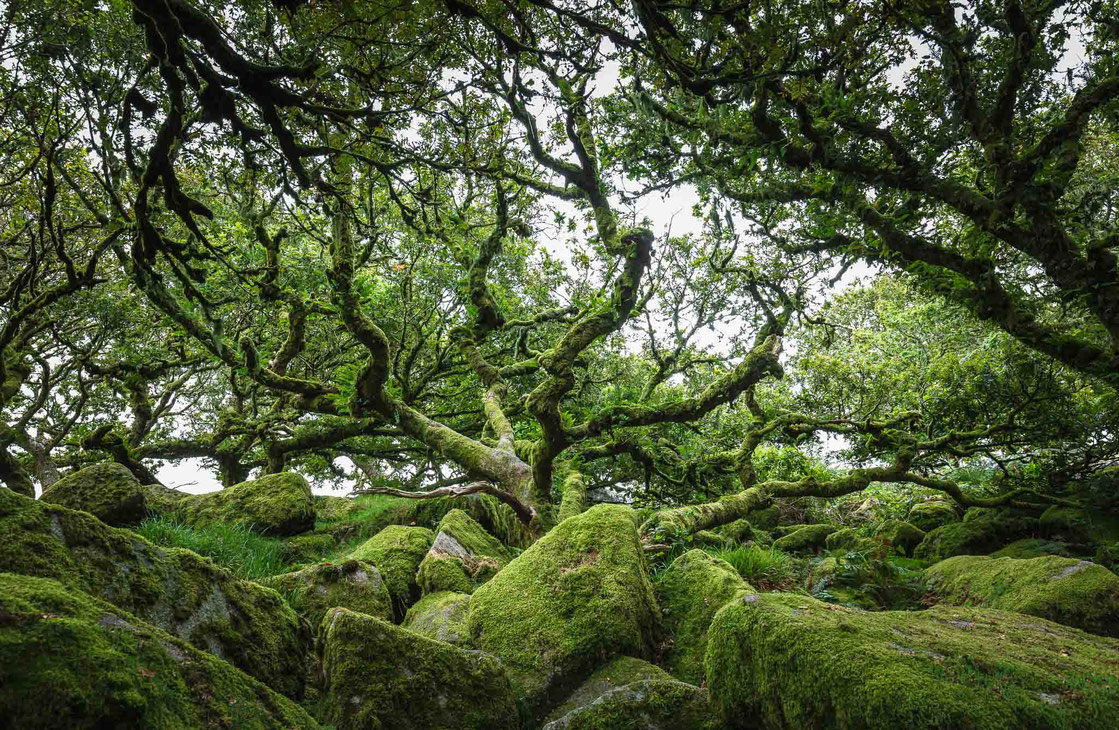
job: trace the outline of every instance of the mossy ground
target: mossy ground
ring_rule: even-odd
[[[926,571],[925,577],[929,587],[942,600],[949,603],[996,608],[1040,617],[1097,634],[1119,636],[1119,577],[1103,567],[1090,562],[1056,556],[1039,557],[1030,559],[994,558],[983,556],[957,556],[935,564]]]
[[[159,730],[178,730],[182,728],[315,728],[319,726],[298,706],[230,665],[102,601],[53,580],[0,573],[0,726],[25,729],[86,728],[127,728]]]
[[[937,606],[925,611],[872,613],[830,605],[804,596],[773,593],[749,595],[731,602],[718,613],[710,629],[706,661],[707,683],[713,704],[728,727],[807,728],[811,727],[883,729],[934,728],[965,730],[1046,730],[1112,728],[1119,701],[1118,641],[1092,635],[1037,618],[996,610]]]
[[[650,657],[657,633],[656,605],[646,575],[633,511],[622,506],[599,505],[558,525],[473,594],[468,621],[473,645],[498,657],[504,663],[517,692],[534,711],[543,708],[597,665],[619,654]]]
[[[336,607],[327,614],[319,631],[323,656],[325,721],[342,730],[465,730],[469,729],[518,730],[519,720],[513,694],[500,664],[491,657],[477,653],[469,653],[443,642],[435,641],[382,620]]]

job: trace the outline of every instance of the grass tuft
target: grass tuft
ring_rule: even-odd
[[[746,581],[759,588],[763,589],[787,585],[797,580],[799,573],[799,568],[795,559],[790,555],[780,550],[749,545],[732,549],[715,549],[708,551],[715,556],[729,563]]]
[[[163,547],[183,548],[212,559],[214,563],[241,579],[254,579],[286,572],[286,547],[282,540],[258,535],[239,523],[230,525],[217,523],[195,529],[163,516],[153,516],[141,522],[135,531],[150,541]]]

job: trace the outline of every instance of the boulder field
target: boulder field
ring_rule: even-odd
[[[493,533],[499,512],[479,501],[449,500],[391,512],[406,524],[383,524],[348,542],[324,527],[343,523],[360,535],[363,508],[342,498],[312,499],[301,476],[276,474],[209,495],[186,496],[139,482],[110,464],[74,473],[40,501],[0,490],[0,728],[280,728],[498,730],[944,729],[991,730],[1114,728],[1119,704],[1119,578],[1105,566],[1082,558],[1099,538],[1078,515],[1050,513],[1046,520],[1005,510],[971,510],[963,520],[934,500],[913,506],[908,519],[858,525],[780,525],[774,510],[694,536],[682,547],[650,555],[640,533],[641,514],[625,505],[568,506],[569,516],[533,541],[507,526]],[[138,517],[117,494],[142,495],[146,511],[204,530],[208,524],[240,522],[285,556],[286,567],[249,582],[190,551],[153,544],[128,528]]]

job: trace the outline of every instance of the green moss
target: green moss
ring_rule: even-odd
[[[943,499],[935,499],[914,504],[910,509],[907,518],[909,523],[927,532],[947,524],[959,521],[959,517],[954,503]]]
[[[145,496],[147,510],[150,515],[173,515],[180,501],[189,495],[185,493],[170,489],[158,484],[142,485]]]
[[[318,561],[335,551],[339,547],[335,535],[328,533],[312,533],[304,535],[299,535],[283,540],[283,551],[284,559],[290,563],[302,563]]]
[[[1028,538],[1016,541],[991,554],[990,557],[999,558],[1004,557],[1026,559],[1051,555],[1058,555],[1064,557],[1073,557],[1066,543],[1051,541],[1038,538]]]
[[[1119,637],[1119,577],[1103,567],[1090,562],[1055,556],[1048,556],[1029,559],[993,558],[982,556],[957,556],[935,564],[926,571],[925,577],[931,590],[943,601],[951,603],[996,608],[1040,617],[1095,633]]]
[[[320,630],[324,679],[324,721],[342,730],[390,729],[395,730],[431,730],[471,728],[518,729],[519,720],[512,691],[498,661],[477,652],[466,652],[447,643],[435,641],[382,620],[336,607],[328,612]]]
[[[697,546],[719,549],[729,548],[733,546],[733,542],[726,535],[712,531],[703,530],[695,532],[691,536],[691,543]]]
[[[434,533],[427,528],[390,525],[355,549],[349,557],[371,563],[377,567],[394,602],[395,613],[399,616],[419,597],[420,593],[416,578],[417,570],[434,541]]]
[[[644,660],[624,656],[615,658],[595,671],[567,697],[565,701],[552,710],[547,719],[549,723],[559,719],[576,709],[587,706],[607,692],[632,683],[644,680],[671,680],[672,678],[665,670]]]
[[[820,550],[825,546],[826,538],[839,528],[835,526],[824,524],[798,526],[783,537],[776,539],[773,544],[773,548],[789,552]]]
[[[351,516],[359,511],[360,507],[356,501],[350,498],[324,495],[320,496],[316,495],[313,499],[316,520],[336,520]]]
[[[925,591],[921,570],[922,564],[917,561],[886,554],[883,544],[872,540],[872,551],[852,550],[836,550],[829,556],[813,564],[806,579],[806,587],[814,597],[828,602],[870,610],[907,609],[918,607]]]
[[[496,574],[512,557],[508,549],[485,531],[478,523],[461,510],[456,509],[447,513],[440,523],[433,543],[418,569],[417,582],[424,593],[446,591],[469,593]]]
[[[861,535],[854,528],[841,528],[826,536],[824,544],[827,551],[840,551],[847,552],[852,551],[873,552],[882,550],[881,543]]]
[[[41,501],[88,512],[107,524],[119,526],[138,523],[146,517],[147,511],[145,493],[139,482],[126,467],[120,464],[110,462],[95,464],[66,476],[44,491],[40,497]]]
[[[291,535],[312,530],[315,522],[315,511],[310,487],[302,476],[292,472],[284,472],[269,475],[220,490],[203,494],[184,496],[173,504],[173,513],[185,523],[196,526],[218,522],[227,524],[241,523],[262,534],[280,536]]]
[[[471,596],[467,594],[448,592],[428,593],[409,609],[402,624],[406,628],[429,638],[457,645],[465,646],[469,644],[467,618]]]
[[[778,525],[780,514],[779,508],[775,505],[763,509],[751,511],[749,515],[746,519],[756,528],[763,530],[771,530]]]
[[[318,728],[317,724],[295,704],[230,665],[102,601],[53,580],[0,573],[0,716],[5,727],[35,729],[150,728],[154,730],[176,730],[180,728]]]
[[[1113,727],[1119,699],[1119,681],[1114,662],[1119,653],[1119,641],[1098,637],[1040,619],[996,610],[937,606],[925,611],[872,613],[839,607],[793,594],[754,594],[731,602],[718,613],[710,629],[706,666],[711,703],[728,727],[867,729],[936,728],[959,730],[1087,730]]]
[[[1052,505],[1039,517],[1039,525],[1042,533],[1047,536],[1068,542],[1085,543],[1096,545],[1119,541],[1119,518],[1099,510],[1092,510],[1056,505]]]
[[[542,709],[556,693],[566,690],[595,665],[617,655],[649,656],[656,638],[656,606],[646,576],[643,556],[632,509],[615,505],[599,505],[558,525],[474,593],[468,618],[473,645],[496,656],[504,663],[518,695],[534,710]]]
[[[903,553],[907,556],[912,557],[915,549],[926,537],[926,532],[909,523],[897,520],[887,520],[879,525],[875,533],[875,537],[880,540],[885,541],[887,545]]]
[[[719,726],[713,720],[708,704],[706,691],[693,685],[668,679],[645,679],[609,690],[587,705],[577,708],[545,726],[544,730],[631,730],[636,727],[645,730],[716,730]]]
[[[472,593],[476,587],[472,574],[457,555],[441,552],[429,552],[421,563],[417,573],[416,579],[422,593],[447,592]],[[497,571],[483,567],[483,571],[491,576]]]
[[[0,571],[56,579],[70,587],[85,591],[228,661],[286,695],[298,698],[303,688],[303,661],[311,639],[297,617],[276,592],[236,578],[191,551],[159,548],[133,532],[106,526],[92,515],[30,500],[6,489],[0,491]]]
[[[731,565],[701,550],[691,550],[675,560],[669,568],[663,572],[654,587],[662,612],[664,628],[672,643],[665,653],[665,666],[675,677],[697,685],[703,683],[704,673],[703,662],[706,649],[708,627],[716,612],[737,594],[754,591]]]
[[[313,627],[317,627],[326,611],[332,607],[343,607],[366,614],[392,620],[391,599],[377,568],[371,564],[355,560],[347,560],[338,564],[324,563],[313,565],[298,571],[260,579],[260,584],[278,591],[299,614],[307,619]]]
[[[987,508],[971,508],[963,521],[945,525],[930,531],[914,551],[914,557],[935,561],[961,554],[974,555],[991,553],[1020,538],[1032,536],[1038,529],[1037,519],[1017,512]]]
[[[556,519],[557,523],[583,512],[586,508],[586,487],[584,478],[578,471],[572,470],[566,477],[561,488],[562,497],[560,505],[557,511]]]

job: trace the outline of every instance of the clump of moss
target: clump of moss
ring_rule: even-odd
[[[154,730],[185,728],[317,728],[318,724],[298,706],[232,666],[108,604],[53,580],[0,573],[0,716],[5,727],[35,728],[150,728]]]
[[[292,535],[311,530],[315,522],[314,504],[309,485],[303,477],[292,471],[268,475],[220,490],[203,494],[183,496],[170,506],[173,514],[187,524],[197,526],[218,522],[227,524],[241,523],[262,534],[279,536]]]
[[[701,550],[691,550],[675,560],[669,568],[661,574],[654,587],[662,612],[664,629],[672,641],[665,654],[665,665],[675,677],[697,685],[703,683],[704,673],[703,662],[706,649],[708,627],[716,612],[727,602],[740,593],[754,592],[731,565]]]
[[[469,645],[469,634],[467,624],[467,618],[471,596],[463,593],[445,592],[428,593],[409,609],[401,626],[429,638],[455,645],[465,646]]]
[[[1057,505],[1052,505],[1039,518],[1039,526],[1042,533],[1048,537],[1069,542],[1098,544],[1119,538],[1119,534],[1114,534],[1113,521],[1080,508]]]
[[[543,730],[628,730],[639,727],[645,730],[715,730],[720,726],[715,723],[708,704],[706,691],[690,684],[669,679],[645,679],[607,691],[591,703],[573,710],[545,726]]]
[[[880,524],[875,533],[875,538],[884,542],[889,546],[901,552],[909,557],[913,557],[915,548],[925,539],[926,533],[919,528],[907,522],[896,520],[887,520]]]
[[[282,540],[284,559],[289,563],[301,563],[314,562],[326,557],[339,548],[335,535],[328,533],[309,533],[304,535],[299,535]]]
[[[489,534],[475,521],[461,510],[456,509],[447,513],[441,521],[434,541],[419,567],[416,579],[423,593],[446,591],[469,593],[496,574],[512,557],[507,548]]]
[[[956,522],[960,520],[953,502],[943,499],[935,499],[916,503],[910,507],[907,518],[909,523],[927,532],[950,523]]]
[[[987,508],[971,508],[963,521],[948,524],[930,531],[914,551],[914,557],[935,561],[962,554],[973,555],[987,554],[999,549],[1016,540],[1034,535],[1038,529],[1038,520],[1030,515],[1010,510]]]
[[[499,663],[487,655],[463,650],[398,627],[383,620],[337,607],[327,613],[320,630],[323,659],[324,690],[323,695],[324,721],[342,730],[373,728],[431,730],[471,728],[517,729],[520,725],[513,693]]]
[[[67,475],[43,492],[39,500],[72,509],[88,512],[107,524],[119,526],[138,523],[146,517],[147,510],[145,493],[139,482],[124,465],[108,462],[96,464]]]
[[[419,597],[420,591],[416,579],[417,570],[434,541],[434,533],[427,528],[390,525],[363,543],[350,554],[351,558],[371,563],[377,567],[393,600],[396,614],[402,617],[407,608]]]
[[[260,579],[259,583],[280,592],[294,609],[311,623],[312,627],[317,627],[326,611],[332,607],[343,607],[366,614],[392,620],[391,598],[378,570],[374,565],[351,559],[337,564],[321,563],[297,571]]]
[[[1027,559],[1052,555],[1056,555],[1064,557],[1072,557],[1073,555],[1067,543],[1052,541],[1039,538],[1029,538],[1018,540],[991,554],[990,557],[997,558],[1005,557],[1021,559]]]
[[[556,693],[562,693],[595,665],[621,653],[642,657],[651,655],[657,628],[656,605],[646,575],[643,555],[632,510],[618,505],[600,505],[562,522],[475,592],[470,605],[469,624],[473,645],[498,657],[505,665],[518,695],[535,711],[542,709]]]
[[[299,697],[303,688],[303,663],[311,638],[296,615],[273,590],[239,579],[192,552],[179,549],[164,549],[127,530],[109,527],[89,514],[31,500],[8,490],[0,490],[0,567],[0,571],[54,579],[109,602],[142,619],[224,659],[288,696]]]
[[[996,610],[937,606],[925,611],[872,613],[830,605],[801,595],[751,594],[728,604],[718,613],[710,628],[706,666],[711,703],[727,726],[781,728],[829,727],[841,729],[951,728],[961,730],[1038,730],[1112,728],[1119,689],[1114,663],[1119,641],[1092,635],[1040,619]]]
[[[925,577],[929,587],[942,601],[957,604],[991,607],[1040,617],[1095,633],[1119,637],[1119,577],[1103,567],[1090,562],[1055,556],[1038,557],[1030,559],[994,558],[983,556],[957,556],[935,564],[926,571]]]
[[[827,537],[838,529],[836,526],[824,524],[814,524],[797,526],[785,535],[774,541],[773,548],[788,552],[813,551],[824,548]]]

